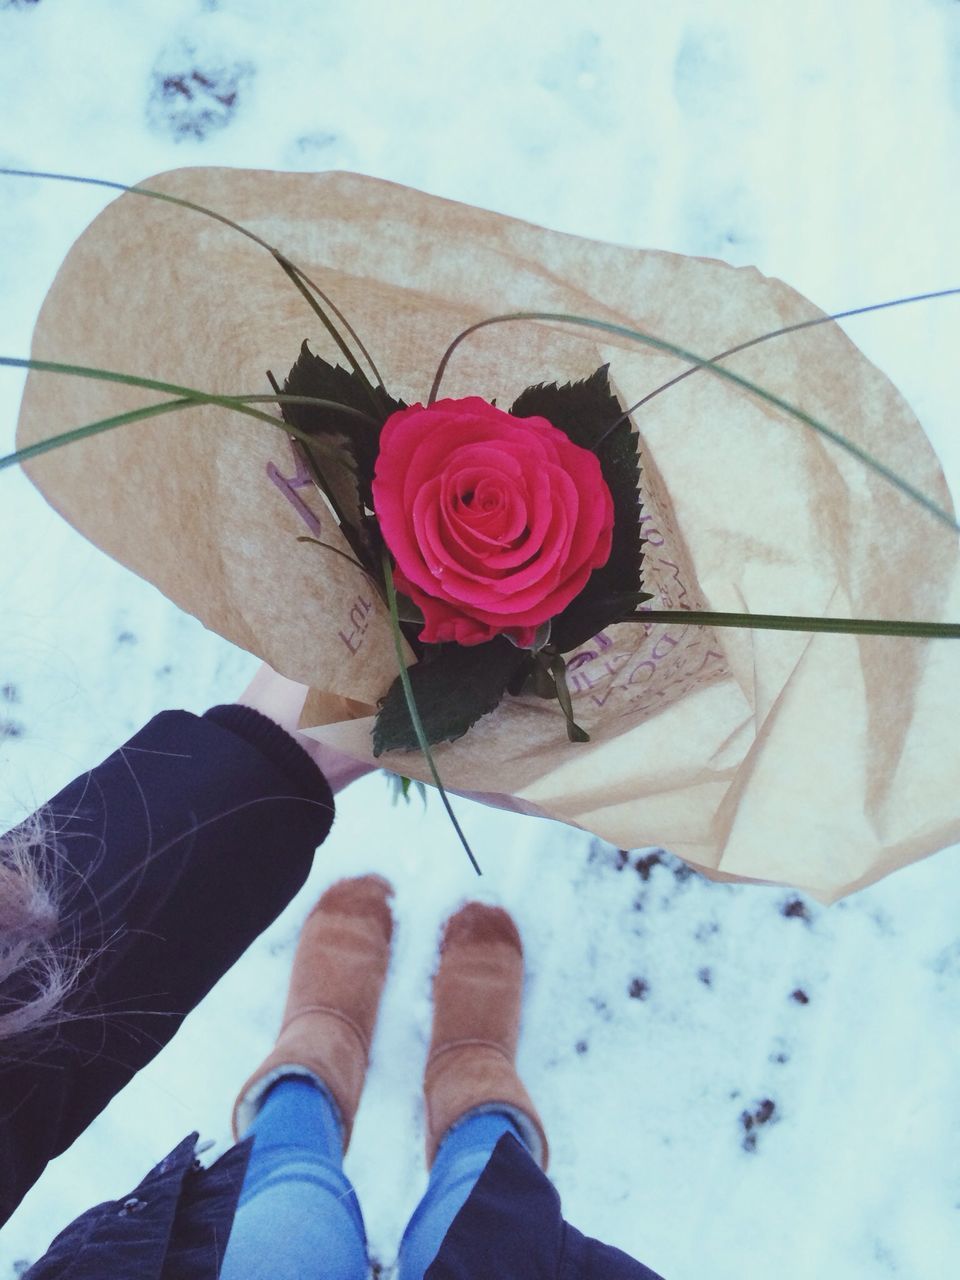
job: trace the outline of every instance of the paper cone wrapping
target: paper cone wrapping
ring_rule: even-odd
[[[505,806],[562,820],[626,848],[660,844],[714,877],[793,884],[826,902],[960,839],[960,647],[957,642],[717,629],[676,624],[611,626],[568,660],[575,713],[592,742],[570,745],[556,703],[510,696],[457,742],[434,748],[444,784]],[[822,314],[783,282],[716,261],[590,242],[362,176],[203,169],[176,170],[143,184],[216,209],[277,246],[329,294],[361,334],[393,396],[423,402],[443,349],[464,326],[515,310],[566,311],[628,325],[708,357],[761,334]],[[33,460],[26,469],[50,502],[82,533],[214,630],[311,688],[312,733],[360,758],[371,758],[371,714],[398,672],[386,610],[363,575],[339,556],[295,539],[309,530],[266,468],[292,475],[291,447],[283,431],[211,406],[124,427]],[[862,464],[779,409],[702,370],[639,410],[646,585],[657,608],[944,620],[960,618],[957,538]],[[170,204],[125,194],[102,213],[72,248],[47,297],[36,328],[33,356],[123,371],[217,393],[268,393],[267,369],[282,382],[306,337],[319,354],[336,359],[334,344],[270,254],[221,223]],[[767,341],[724,361],[727,367],[831,425],[949,509],[945,478],[918,421],[890,383],[831,322]],[[481,395],[506,407],[530,383],[582,378],[607,361],[620,400],[627,406],[690,366],[635,342],[554,323],[517,322],[485,328],[458,348],[442,384],[444,396]],[[34,372],[28,378],[19,430],[20,445],[167,397],[113,384]],[[391,753],[380,762],[413,778],[429,779],[420,753]],[[300,489],[329,543],[345,546],[320,497]]]

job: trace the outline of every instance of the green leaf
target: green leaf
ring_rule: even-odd
[[[388,773],[386,774],[392,793],[392,802],[395,807],[401,799],[409,806],[411,795],[411,790],[415,790],[425,809],[427,802],[426,787],[422,781],[412,779],[406,776]]]
[[[401,623],[413,628],[418,632],[423,628],[425,620],[422,611],[410,597],[401,592],[396,591],[398,616]],[[419,647],[415,650],[419,652]]]
[[[541,669],[537,656],[531,651],[524,651],[524,660],[514,672],[507,685],[507,691],[515,697],[528,690],[532,680]],[[544,696],[555,697],[552,690]]]
[[[129,423],[194,405],[215,404],[264,422],[275,430],[280,427],[276,417],[253,407],[261,403],[277,403],[282,397],[278,395],[250,395],[230,396],[212,393],[115,371],[48,361],[0,355],[0,367],[21,368],[122,384],[175,394],[179,399],[109,417],[37,442],[0,458],[0,471],[77,441]],[[352,408],[349,413],[360,419],[369,416]],[[298,438],[302,433],[290,426],[289,432]]]
[[[428,657],[407,671],[418,711],[428,742],[432,744],[459,739],[478,719],[497,708],[516,670],[529,660],[529,655],[500,636],[486,643],[474,646],[445,645],[428,647]],[[399,678],[390,688],[378,711],[373,736],[375,757],[385,751],[415,748],[419,744]]]
[[[354,479],[361,503],[372,511],[371,483],[379,445],[380,428],[390,415],[405,406],[380,388],[374,388],[355,371],[334,365],[311,352],[304,340],[300,354],[284,383],[284,393],[331,401],[372,416],[370,422],[329,408],[289,404],[281,406],[284,419],[317,442],[315,448],[320,451],[332,441],[352,459]],[[332,461],[335,466],[341,465],[335,460],[318,454],[318,464]]]
[[[376,561],[370,556],[365,537],[365,511],[361,500],[355,462],[347,442],[341,438],[330,436],[301,442],[301,449],[308,470],[314,482],[330,503],[340,527],[355,553],[364,564],[375,565]]]
[[[556,654],[549,663],[549,671],[555,684],[556,696],[565,717],[567,730],[567,735],[570,742],[589,742],[590,738],[588,733],[575,723],[571,699],[566,681],[566,665],[563,658],[560,654]]]
[[[591,451],[612,422],[622,415],[622,407],[609,389],[608,364],[599,368],[590,377],[577,382],[541,384],[529,387],[519,395],[509,411],[516,417],[542,416],[566,434],[573,444]]]
[[[584,380],[559,386],[555,383],[528,388],[517,398],[510,412],[517,416],[543,415],[580,447],[596,451],[604,479],[611,493],[615,514],[611,554],[606,564],[594,571],[581,593],[553,621],[549,647],[561,653],[575,649],[624,614],[623,602],[612,598],[642,590],[642,542],[638,486],[640,471],[636,434],[626,420],[610,432],[609,425],[622,416],[622,406],[609,388],[608,364]]]

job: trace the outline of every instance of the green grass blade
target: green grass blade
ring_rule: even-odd
[[[199,401],[189,398],[181,398],[132,411],[72,430],[28,446],[0,458],[0,471],[22,463],[52,450],[117,427],[182,409],[196,406]]]
[[[114,417],[106,417],[98,422],[91,422],[86,426],[80,426],[72,431],[64,431],[59,435],[52,435],[49,440],[39,440],[0,459],[0,472],[21,462],[28,462],[30,458],[39,458],[41,454],[87,438],[88,435],[98,435],[103,431],[111,431],[117,426],[124,426],[131,422],[139,422],[148,417],[156,417],[163,413],[172,413],[183,408],[194,408],[198,402],[193,399],[177,399],[157,404],[150,404],[145,408],[135,408],[128,413],[119,413]]]
[[[296,538],[297,542],[315,545],[325,550],[333,552],[365,574],[371,581],[375,581],[368,572],[358,560],[333,545],[313,537],[305,535],[301,535]]]
[[[56,449],[118,427],[185,408],[194,407],[210,402],[202,397],[185,397],[130,411],[103,419],[32,444],[0,458],[0,471],[4,470]],[[288,431],[286,425],[275,419],[262,415],[274,426]],[[242,403],[231,406],[242,412]],[[255,397],[255,399],[273,399],[273,397]]]
[[[360,570],[377,592],[381,599],[383,598],[383,591],[380,583],[358,560],[331,544],[310,536],[300,535],[296,539],[299,543],[312,544],[336,554],[350,564]]]
[[[590,741],[589,734],[576,723],[571,699],[566,679],[566,666],[563,656],[556,653],[549,661],[548,668],[554,683],[557,700],[565,717],[568,740],[572,743],[582,743]]]
[[[470,335],[487,326],[509,322],[537,320],[573,324],[606,332],[638,342],[682,359],[755,395],[792,416],[848,452],[955,532],[960,532],[960,523],[930,498],[856,444],[800,409],[738,374],[672,343],[615,323],[566,313],[523,311],[491,317],[466,328],[454,338],[444,353],[437,370],[428,399],[428,405],[435,401],[443,374],[454,351]]]
[[[435,785],[448,815],[477,875],[482,873],[468,842],[453,811],[437,770],[416,704],[403,653],[403,640],[398,617],[396,592],[389,555],[384,548],[382,559],[390,618],[401,681],[408,708],[420,748],[426,759]]]
[[[31,359],[0,356],[0,367],[15,367],[82,377],[134,386],[177,396],[177,400],[115,416],[54,436],[0,458],[0,471],[30,458],[104,431],[178,408],[202,404],[213,404],[251,416],[299,439],[310,441],[305,433],[273,416],[250,407],[257,403],[292,403],[311,404],[336,410],[367,421],[374,421],[361,411],[318,398],[280,394],[261,394],[245,396],[221,396],[152,379],[146,379],[113,371]]]
[[[891,619],[852,619],[742,613],[676,610],[653,610],[641,612],[619,621],[773,630],[822,633],[937,638],[960,638],[960,623],[939,623]]]
[[[369,379],[337,330],[316,300],[320,299],[339,320],[369,364],[381,388],[383,383],[374,361],[353,327],[324,291],[278,249],[248,228],[207,207],[177,196],[140,186],[132,186],[109,180],[52,172],[32,171],[0,167],[0,176],[26,177],[96,186],[167,202],[211,218],[237,232],[268,251],[294,282],[312,309],[328,330],[355,372],[369,385]],[[309,286],[317,298],[312,297],[302,285]]]
[[[908,296],[850,309],[800,322],[761,334],[715,355],[710,358],[711,364],[770,340],[823,324],[909,304],[960,295],[960,288],[949,288],[928,293]],[[700,371],[701,366],[692,366],[648,393],[623,413],[607,430],[612,431],[635,412],[660,394]]]
[[[326,294],[322,293],[303,273],[281,255],[274,253],[275,258],[290,280],[314,310],[361,380],[375,408],[380,408],[373,386],[359,364],[354,358],[333,324],[323,311],[315,302],[306,286],[308,285],[321,296],[324,302],[343,320],[342,315]],[[343,321],[371,366],[381,389],[385,390],[382,380],[370,354],[348,322]]]

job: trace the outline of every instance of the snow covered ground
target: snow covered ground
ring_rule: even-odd
[[[831,311],[960,283],[960,5],[954,0],[672,0],[552,0],[323,4],[310,0],[124,0],[0,0],[0,166],[62,170],[134,182],[162,169],[191,164],[360,171],[585,236],[754,263]],[[960,1103],[956,1086],[960,1015],[960,861],[954,848],[826,910],[785,890],[708,884],[665,852],[619,852],[551,824],[459,804],[464,824],[485,868],[481,893],[514,911],[527,944],[529,979],[520,1065],[553,1140],[553,1175],[570,1219],[676,1280],[746,1277],[947,1280],[960,1262]],[[375,775],[344,794],[336,827],[304,891],[187,1022],[179,1036],[45,1175],[2,1234],[0,1278],[15,1276],[78,1211],[125,1190],[192,1127],[225,1145],[232,1094],[274,1034],[297,928],[317,894],[337,877],[376,868],[396,882],[398,934],[374,1062],[347,1166],[365,1210],[373,1257],[389,1270],[403,1225],[425,1182],[418,1083],[429,1032],[429,979],[442,918],[478,886],[435,801],[390,809],[386,781]],[[167,706],[201,709],[237,694],[255,665],[67,530],[18,474],[0,475],[0,819],[13,822]],[[39,303],[71,241],[110,197],[103,191],[0,178],[0,352],[24,356]],[[960,303],[953,299],[860,318],[844,327],[916,408],[960,500],[956,399]],[[11,447],[22,378],[0,377],[0,451]]]

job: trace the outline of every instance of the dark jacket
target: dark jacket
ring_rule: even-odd
[[[659,1275],[621,1251],[582,1234],[563,1219],[559,1194],[520,1142],[507,1133],[500,1140],[471,1194],[448,1230],[438,1255],[425,1273],[425,1280],[638,1280],[663,1280]]]
[[[213,1280],[218,1277],[253,1141],[247,1140],[229,1149],[210,1169],[203,1169],[194,1155],[197,1133],[186,1138],[148,1174],[138,1186],[117,1200],[99,1204],[76,1219],[57,1236],[41,1260],[28,1270],[22,1280]]]
[[[89,959],[79,988],[55,1031],[8,1049],[0,1064],[0,1222],[5,1221],[50,1159],[67,1148],[123,1085],[173,1036],[183,1019],[255,938],[273,921],[306,880],[314,850],[330,831],[334,802],[327,782],[298,744],[270,721],[246,708],[227,705],[198,718],[185,712],[164,712],[96,769],[70,785],[50,803],[64,871],[65,926],[60,941]],[[108,1280],[135,1275],[139,1280],[215,1280],[227,1241],[249,1153],[249,1143],[240,1142],[206,1170],[196,1158],[194,1134],[161,1161],[133,1191],[88,1211],[65,1229],[28,1273],[29,1280]],[[557,1193],[519,1143],[503,1138],[427,1273],[431,1280],[485,1280],[492,1275],[551,1277],[568,1280],[659,1280],[652,1272],[615,1250],[586,1239],[562,1221]]]
[[[227,706],[198,717],[185,712],[163,712],[97,768],[70,784],[45,807],[45,822],[53,823],[64,924],[56,945],[87,960],[77,991],[56,1026],[21,1045],[0,1043],[0,1223],[5,1221],[50,1160],[68,1147],[119,1090],[169,1041],[189,1012],[289,902],[306,880],[316,846],[325,839],[333,819],[333,798],[326,780],[300,745],[274,723],[248,708]]]

